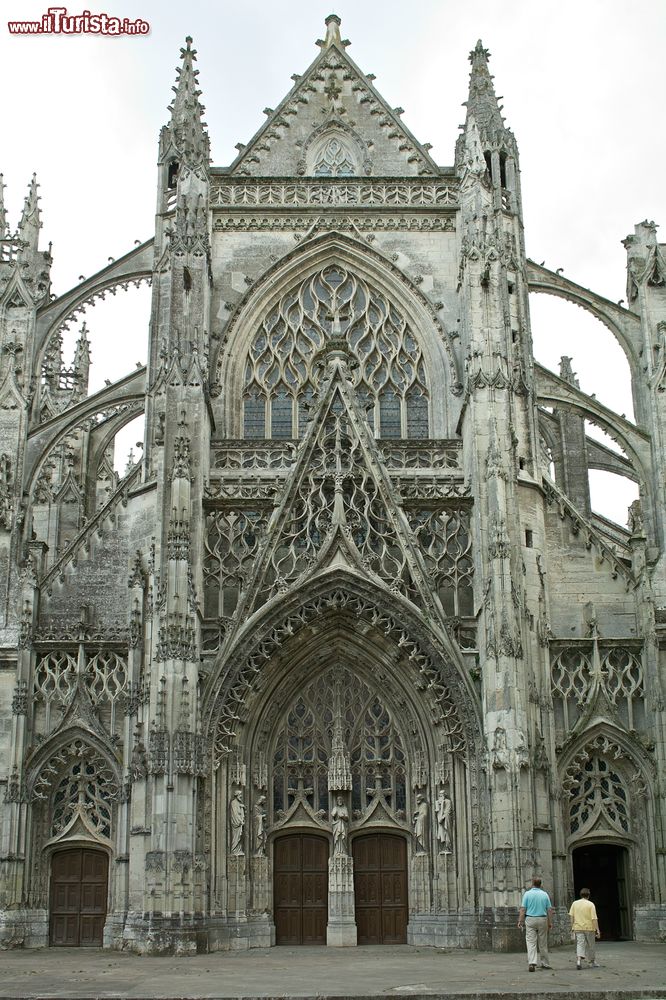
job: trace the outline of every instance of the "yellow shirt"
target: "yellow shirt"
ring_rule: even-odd
[[[572,905],[569,912],[572,924],[572,931],[587,932],[596,931],[598,928],[597,915],[595,905],[587,899],[583,898],[579,898]]]

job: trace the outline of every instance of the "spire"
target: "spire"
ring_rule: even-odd
[[[19,234],[22,240],[28,245],[31,250],[36,251],[38,246],[39,230],[41,227],[38,190],[38,185],[36,179],[36,174],[33,174],[19,224]]]
[[[3,174],[0,172],[0,239],[4,239],[7,235],[8,229],[6,213],[4,202],[4,189],[6,186],[3,182]]]
[[[203,165],[207,168],[210,156],[210,145],[205,123],[201,120],[205,110],[199,99],[201,92],[198,87],[198,79],[199,71],[193,67],[196,60],[196,50],[192,48],[192,39],[189,35],[186,39],[186,47],[181,49],[182,66],[177,69],[177,83],[173,89],[175,96],[168,109],[171,113],[170,125],[174,142],[182,157],[185,164],[194,169]]]
[[[347,39],[342,40],[340,32],[341,18],[335,14],[330,14],[325,18],[326,36],[324,40],[318,39],[316,44],[323,49],[328,49],[335,44],[338,48],[343,49],[352,43]]]
[[[479,39],[474,49],[470,52],[469,57],[472,67],[470,77],[469,95],[466,103],[467,111],[467,122],[472,116],[482,133],[486,130],[502,130],[504,126],[504,120],[501,114],[488,65],[490,54]]]

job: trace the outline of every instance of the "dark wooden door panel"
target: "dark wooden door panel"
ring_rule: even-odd
[[[274,854],[274,908],[277,944],[285,945],[308,944],[325,944],[328,908],[328,842],[325,838],[302,834],[294,834],[279,838],[275,843]]]
[[[108,858],[104,852],[91,849],[76,848],[58,852],[52,857],[50,904],[50,944],[56,946],[101,946],[106,915],[108,878]]]
[[[407,914],[407,891],[406,846],[403,838],[390,834],[368,834],[353,841],[355,902],[358,944],[397,944],[406,942]]]

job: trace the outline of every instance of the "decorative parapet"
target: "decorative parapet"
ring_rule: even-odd
[[[424,208],[448,208],[454,211],[458,206],[458,180],[452,177],[442,181],[424,181],[419,179],[381,180],[318,179],[314,178],[304,181],[270,181],[220,177],[213,177],[210,203],[212,208],[244,209],[256,207],[275,208],[352,206],[373,209],[383,209],[387,207]]]
[[[285,473],[293,467],[300,441],[296,439],[281,441],[271,439],[212,441],[212,457],[211,468],[222,473],[250,470],[260,470],[268,472]],[[390,439],[377,442],[388,470],[413,470],[462,472],[462,442],[456,439]]]

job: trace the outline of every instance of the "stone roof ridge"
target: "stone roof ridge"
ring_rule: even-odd
[[[173,88],[174,96],[168,110],[171,116],[169,124],[173,132],[175,144],[186,160],[192,162],[203,161],[208,164],[210,153],[210,146],[206,123],[202,120],[205,110],[200,101],[201,93],[198,83],[199,70],[194,67],[197,57],[197,50],[192,47],[192,36],[186,36],[185,47],[180,49],[181,65],[176,68],[177,77],[176,84]]]
[[[467,109],[467,120],[473,117],[481,131],[490,130],[503,130],[505,127],[498,98],[495,93],[492,76],[489,70],[490,53],[480,38],[469,55],[471,66],[468,100],[464,103]]]
[[[244,173],[244,165],[261,151],[268,149],[267,141],[282,138],[278,130],[289,128],[289,117],[296,115],[301,107],[309,104],[309,92],[315,91],[314,78],[324,70],[342,69],[351,74],[353,90],[360,91],[363,101],[378,110],[372,112],[385,125],[408,157],[418,157],[420,174],[439,176],[442,170],[429,154],[430,145],[421,143],[403,123],[400,116],[404,113],[402,108],[392,108],[373,85],[374,75],[364,73],[346,51],[349,41],[340,39],[340,18],[336,15],[331,15],[326,19],[327,31],[326,40],[316,40],[321,50],[303,74],[293,74],[294,85],[275,109],[271,108],[264,109],[267,119],[254,134],[247,144],[237,143],[238,155],[224,172],[229,174]]]

